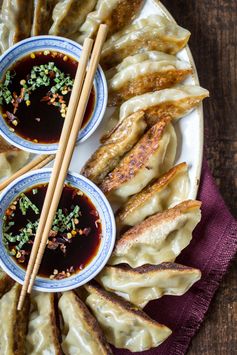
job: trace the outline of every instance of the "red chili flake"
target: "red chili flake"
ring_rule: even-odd
[[[55,76],[55,75],[54,71],[50,71],[49,74],[49,76],[52,80]]]
[[[47,248],[51,250],[54,250],[58,248],[59,244],[56,239],[57,238],[53,238],[52,242],[51,240],[48,241]]]
[[[43,102],[49,101],[51,98],[49,95],[44,96],[43,99],[42,97],[40,101]]]
[[[82,229],[84,230],[80,229],[79,232],[80,235],[85,235],[86,236],[91,232],[91,228],[89,227],[87,228]]]
[[[51,229],[49,233],[49,237],[56,237],[58,233],[58,232]]]
[[[70,273],[73,273],[74,271],[74,267],[72,265],[69,270]]]
[[[13,212],[11,209],[7,209],[5,214],[7,215],[5,216],[11,216]]]
[[[75,190],[73,190],[72,195],[72,199],[74,199],[77,195],[77,191]]]
[[[21,255],[18,259],[17,258],[18,262],[23,263],[25,262],[25,254],[24,256],[21,250]]]
[[[25,88],[21,88],[20,95],[21,100],[24,98]]]
[[[98,218],[95,222],[95,225],[98,230],[98,224],[101,224],[101,220],[99,219]]]
[[[92,210],[91,212],[90,210],[90,214],[96,217],[100,216],[99,215],[97,210]]]
[[[6,111],[7,118],[8,118],[10,122],[14,122],[12,121],[17,120],[17,117],[15,115],[8,111]]]
[[[62,244],[60,245],[60,249],[65,255],[66,253],[66,245]]]

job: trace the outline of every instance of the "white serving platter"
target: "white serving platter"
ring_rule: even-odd
[[[186,116],[182,118],[175,124],[175,128],[178,139],[178,148],[175,163],[186,162],[189,167],[190,186],[189,197],[191,199],[195,199],[197,194],[200,177],[203,148],[203,109],[201,104],[199,107]],[[82,143],[78,146],[75,149],[72,161],[69,169],[79,173],[82,167],[99,145],[99,140],[105,131],[108,124],[108,120],[112,113],[111,109],[107,109],[106,113],[101,124],[91,137],[87,141]],[[158,0],[146,0],[145,5],[139,17],[137,18],[143,18],[153,14],[157,14],[165,16],[174,21],[174,19],[163,5]],[[199,85],[198,77],[194,61],[190,49],[187,47],[177,54],[177,57],[192,64],[194,74],[187,79],[184,83],[191,85]]]

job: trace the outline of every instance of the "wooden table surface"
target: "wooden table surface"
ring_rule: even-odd
[[[190,30],[192,34],[190,41],[190,45],[198,71],[201,85],[210,90],[211,98],[205,101],[204,107],[205,127],[205,142],[206,156],[211,169],[222,194],[233,215],[237,218],[237,0],[163,0],[162,2],[180,25]],[[233,355],[237,353],[237,259],[232,264],[212,302],[209,310],[200,330],[193,340],[188,355]]]

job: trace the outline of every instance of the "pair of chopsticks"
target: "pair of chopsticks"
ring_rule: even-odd
[[[55,155],[41,155],[39,156],[27,164],[22,168],[8,178],[6,179],[1,183],[0,184],[0,191],[1,191],[17,178],[30,171],[33,170],[39,169],[43,167],[52,161],[55,157]]]
[[[38,227],[29,260],[23,285],[21,291],[17,309],[21,310],[27,293],[31,292],[33,285],[39,269],[55,214],[57,210],[71,159],[79,132],[81,126],[92,87],[94,78],[99,62],[101,52],[108,30],[106,25],[102,24],[99,28],[92,53],[88,69],[86,74],[87,63],[89,59],[94,41],[89,38],[85,40],[77,71],[73,88],[68,108],[59,143],[59,147],[56,156],[41,214]]]

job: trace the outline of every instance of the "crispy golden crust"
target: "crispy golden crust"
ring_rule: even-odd
[[[0,297],[1,297],[7,292],[11,289],[15,282],[14,281],[11,277],[7,275],[4,271],[0,270]]]
[[[127,217],[127,216],[142,205],[148,200],[156,193],[160,191],[161,189],[167,185],[179,174],[183,172],[187,171],[187,164],[185,163],[181,163],[176,166],[172,168],[166,173],[156,180],[155,181],[155,182],[150,184],[146,187],[139,193],[131,197],[121,208],[116,214],[116,222],[118,225],[122,223]]]
[[[14,348],[13,353],[16,355],[25,355],[25,341],[27,332],[30,307],[30,298],[28,294],[26,298],[23,307],[21,311],[17,311],[17,305],[20,294],[21,288],[21,287],[18,283],[16,293],[17,291],[17,296],[15,299],[15,306],[14,304],[15,311],[13,323],[14,344]]]
[[[47,35],[51,26],[53,22],[52,15],[53,10],[57,0],[39,0],[35,1],[35,8],[32,27],[32,36],[43,35]]]
[[[173,118],[171,119],[175,119],[181,117],[182,115],[198,105],[207,95],[200,95],[199,97],[191,98],[187,99],[187,98],[176,101],[172,101],[168,102],[168,101],[159,105],[147,108],[145,111],[147,124],[150,127],[157,123],[158,121],[164,117],[169,116]]]
[[[187,213],[192,210],[201,208],[201,202],[196,200],[189,200],[181,203],[172,208],[168,209],[161,213],[158,213],[148,218],[142,222],[135,226],[131,228],[121,236],[121,237],[117,242],[115,246],[115,251],[123,245],[128,245],[132,244],[134,240],[136,240],[137,236],[143,233],[156,225],[162,224],[162,223],[171,221],[175,219],[181,215]]]
[[[138,14],[142,7],[144,2],[144,0],[120,0],[116,8],[113,10],[111,15],[105,22],[109,27],[109,35],[111,35],[127,25],[131,23]]]
[[[61,337],[60,333],[59,324],[59,320],[57,319],[58,315],[57,300],[56,295],[53,293],[51,293],[50,296],[50,321],[52,329],[53,335],[53,339],[54,350],[56,351],[56,355],[63,355],[63,353],[60,344]]]
[[[150,129],[139,141],[128,154],[124,157],[116,168],[107,176],[103,182],[100,187],[103,192],[107,194],[114,190],[122,184],[128,181],[134,177],[138,172],[141,168],[145,167],[151,155],[159,149],[160,142],[161,138],[164,133],[165,129],[170,121],[170,117],[165,118],[152,127]]]
[[[117,50],[116,49],[116,41],[108,48],[102,51],[101,64],[104,70],[107,70],[117,65],[122,62],[122,60],[129,56],[136,54],[141,52],[141,47],[143,51],[153,51],[151,50],[160,51],[174,55],[186,45],[190,37],[183,39],[176,39],[172,41],[170,40],[165,43],[164,40],[160,39],[156,36],[153,35],[153,27],[149,27],[147,33],[143,33],[139,35],[140,30],[136,31],[137,35],[135,40],[131,41]]]
[[[135,316],[141,318],[146,324],[150,324],[157,327],[163,328],[163,325],[160,324],[152,319],[138,307],[135,306],[121,297],[111,292],[103,290],[98,284],[94,282],[90,282],[84,286],[88,293],[96,295],[100,298],[104,299],[107,303],[114,305],[122,310],[122,312],[131,313],[132,316]]]
[[[70,294],[70,298],[73,298],[72,302],[76,304],[78,308],[78,312],[83,319],[84,322],[84,326],[89,329],[88,330],[91,335],[91,337],[93,333],[93,338],[96,338],[98,345],[98,353],[102,355],[111,355],[113,354],[111,349],[106,340],[101,329],[98,324],[96,319],[94,318],[85,305],[77,295],[76,293],[71,291]]]
[[[142,75],[135,79],[127,83],[121,89],[115,90],[111,88],[109,92],[109,96],[108,105],[111,106],[116,106],[120,105],[125,101],[129,99],[134,96],[141,95],[147,92],[151,92],[167,88],[179,83],[185,79],[188,75],[192,73],[192,68],[188,69],[181,69],[179,70],[175,69],[171,70],[163,71],[159,73],[155,73]]]
[[[107,135],[106,140],[103,141],[103,145],[100,146],[91,157],[83,168],[81,172],[82,174],[97,184],[101,183],[107,174],[115,168],[121,159],[137,142],[141,136],[144,132],[146,125],[144,118],[144,111],[139,111],[126,118],[115,127],[111,133]]]
[[[11,145],[1,137],[0,138],[0,154],[3,153],[9,153],[19,151],[19,149]]]
[[[146,264],[136,268],[132,268],[129,266],[124,264],[116,266],[107,266],[103,269],[106,273],[106,269],[116,269],[120,272],[128,274],[132,276],[130,277],[140,274],[147,276],[149,274],[165,271],[165,270],[174,271],[185,272],[185,274],[188,272],[192,273],[196,271],[196,272],[200,272],[198,269],[171,262],[165,262],[158,265],[154,265]]]
[[[15,16],[15,20],[16,28],[15,33],[14,31],[13,44],[14,44],[30,36],[33,12],[33,0],[26,1],[24,0],[18,0],[16,1],[19,10]]]

